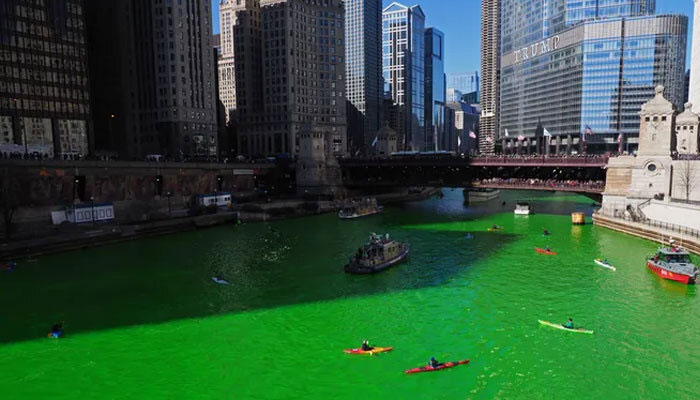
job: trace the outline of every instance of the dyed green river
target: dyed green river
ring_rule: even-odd
[[[578,196],[534,193],[502,193],[502,198],[487,205],[463,208],[461,191],[446,191],[446,198],[390,207],[383,215],[346,223],[331,215],[271,223],[224,227],[51,256],[20,264],[15,274],[0,273],[0,399],[467,399],[552,399],[698,399],[700,391],[700,298],[696,287],[662,281],[645,269],[644,258],[657,247],[652,243],[588,225],[571,227],[569,212],[578,210],[590,212],[590,200]],[[387,233],[411,244],[411,261],[377,276],[347,276],[341,267],[371,232]],[[404,375],[402,370],[426,364],[431,355],[442,361],[471,358],[469,365],[427,374]],[[342,354],[343,348],[356,347],[366,338],[376,345],[395,346],[394,352],[371,357]],[[577,324],[595,331],[595,335],[581,335],[540,326],[537,319],[564,322],[570,315]],[[531,198],[538,215],[518,218],[512,214],[515,198]],[[51,324],[65,319],[66,336],[56,341],[45,338]],[[593,264],[594,257],[607,257],[617,268],[616,273]],[[533,248],[548,246],[560,254],[555,257],[536,254]],[[221,287],[210,280],[218,273],[232,283]],[[505,226],[504,232],[486,232],[494,223]],[[551,237],[542,237],[543,227],[553,232]]]

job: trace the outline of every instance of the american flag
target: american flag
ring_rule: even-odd
[[[589,135],[593,135],[594,133],[588,124],[587,126],[586,124],[584,134],[582,138],[583,141],[586,142],[588,134]]]

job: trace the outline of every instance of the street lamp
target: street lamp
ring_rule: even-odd
[[[94,197],[92,196],[90,197],[91,203],[91,216],[93,227],[95,224],[95,219],[94,202]]]
[[[170,199],[172,195],[171,196],[171,192],[168,191],[166,194],[168,206],[169,215],[171,215],[171,206]]]

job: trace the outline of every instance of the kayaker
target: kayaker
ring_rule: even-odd
[[[501,228],[497,225],[495,223],[492,227],[492,230],[497,230]]]
[[[551,250],[549,246],[548,246],[544,249],[548,252],[551,252]]]
[[[546,229],[543,230],[543,235],[545,236],[549,236],[550,234],[550,232]]]
[[[63,333],[63,322],[59,323],[57,323],[52,326],[50,332],[49,336],[56,338],[59,338]]]
[[[361,349],[364,351],[370,351],[374,349],[374,347],[370,346],[368,340],[366,339],[362,342]]]
[[[574,329],[574,326],[572,318],[569,318],[567,323],[563,324],[562,326],[567,329]]]
[[[439,367],[440,363],[433,357],[431,357],[428,365],[433,368],[435,368]]]

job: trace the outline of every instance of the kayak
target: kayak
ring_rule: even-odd
[[[366,350],[358,349],[347,349],[343,350],[344,353],[351,354],[368,354],[370,355],[382,353],[391,351],[394,347],[375,347],[371,350],[365,351]]]
[[[429,366],[421,367],[405,370],[404,373],[407,374],[426,372],[438,371],[439,370],[451,368],[460,365],[467,364],[471,361],[467,359],[465,360],[458,361],[443,363],[438,365],[438,367],[434,367]]]
[[[557,255],[557,253],[553,251],[539,248],[537,248],[534,250],[538,253],[548,255]]]
[[[594,261],[597,265],[616,271],[616,268],[613,266],[599,259],[595,259]]]
[[[47,337],[52,339],[56,339],[60,338],[63,334],[63,332],[62,331],[59,331],[55,332],[49,332],[47,336]]]
[[[503,231],[504,229],[503,227],[493,228],[494,227],[490,228],[487,230],[490,232],[500,231]]]
[[[213,277],[212,279],[215,283],[223,285],[228,285],[231,284],[227,281],[223,279],[218,279],[220,278]]]
[[[593,331],[580,328],[576,328],[572,329],[566,328],[563,325],[541,320],[538,320],[541,325],[543,325],[551,327],[557,329],[573,332],[578,333],[591,334],[595,333]]]

